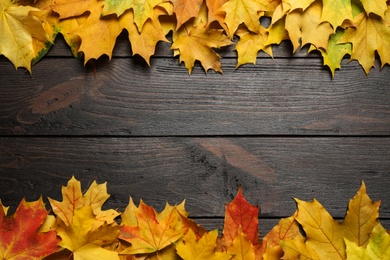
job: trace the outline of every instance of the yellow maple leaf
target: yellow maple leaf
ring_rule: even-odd
[[[340,223],[332,218],[332,217],[320,203],[315,199],[311,202],[307,202],[296,199],[298,207],[298,213],[296,219],[302,226],[306,235],[306,246],[312,249],[322,259],[345,259],[345,247],[343,237],[340,226]]]
[[[277,2],[276,1],[273,11],[270,16],[272,17],[272,21],[271,24],[272,24],[276,23],[279,19],[283,18],[286,14],[295,10],[300,9],[302,12],[306,10],[315,0],[303,0],[299,1],[291,0],[281,0]]]
[[[382,67],[386,64],[390,64],[390,29],[386,21],[381,18],[374,15],[368,15],[363,12],[353,18],[353,22],[357,27],[350,27],[346,29],[344,34],[339,41],[339,43],[352,43],[352,49],[351,60],[357,60],[363,68],[366,74],[368,74],[370,70],[374,65],[375,59],[375,52],[378,52],[381,62]]]
[[[242,229],[240,225],[237,235],[234,239],[232,244],[227,247],[227,253],[233,256],[232,260],[244,259],[247,260],[255,260],[255,252],[254,247],[252,243],[245,235],[242,231]]]
[[[319,50],[323,58],[323,64],[327,66],[328,66],[331,71],[332,75],[332,77],[334,77],[335,71],[336,69],[340,68],[343,57],[348,54],[350,55],[351,53],[352,47],[350,43],[343,43],[345,44],[338,43],[340,38],[341,38],[345,31],[341,29],[337,29],[335,34],[330,35],[328,42],[328,45],[326,49],[320,48],[321,49],[312,48],[310,49],[314,49]]]
[[[387,6],[386,1],[382,0],[360,0],[367,14],[373,13],[381,17],[382,18],[384,18],[384,15],[387,9]]]
[[[371,201],[369,197],[366,192],[366,187],[364,181],[359,190],[355,196],[350,200],[347,213],[345,218],[341,225],[344,230],[344,237],[350,241],[355,243],[359,246],[363,246],[367,245],[369,238],[370,234],[374,228],[378,223],[380,201],[376,202]]]
[[[355,243],[347,239],[345,240],[346,246],[347,259],[352,260],[368,260],[390,259],[390,236],[379,222],[374,228],[370,236],[366,246],[359,246]]]
[[[92,11],[94,10],[89,8],[94,4],[95,0],[53,0],[52,9],[52,10],[60,15],[60,19],[64,19],[66,18],[73,17],[81,15],[87,11]]]
[[[121,229],[119,238],[132,244],[119,253],[122,254],[129,254],[133,255],[138,254],[150,254],[161,250],[167,247],[182,237],[184,233],[180,220],[181,220],[179,210],[174,206],[170,206],[167,204],[164,210],[159,214],[157,214],[153,207],[148,206],[141,200],[139,207],[135,207],[135,206],[131,199],[129,205],[122,216],[124,223]],[[129,215],[130,219],[126,219]]]
[[[133,22],[137,27],[139,32],[141,32],[145,23],[148,19],[152,20],[156,18],[154,15],[154,9],[162,0],[119,0],[121,1],[115,0],[105,0],[104,7],[101,15],[107,15],[115,13],[118,17],[127,11],[127,10],[132,9],[133,13]]]
[[[88,17],[90,15],[86,13],[82,15],[72,18],[60,20],[55,20],[54,19],[53,24],[58,31],[62,34],[66,42],[70,48],[73,56],[75,57],[79,57],[82,55],[79,51],[81,43],[81,39],[78,35],[74,34],[74,31],[78,29],[85,21]]]
[[[120,258],[116,252],[102,248],[116,241],[119,234],[119,226],[114,223],[110,225],[106,223],[95,229],[94,227],[95,219],[95,215],[91,206],[85,206],[80,208],[75,209],[71,224],[67,226],[60,218],[58,221],[57,233],[61,238],[60,246],[69,250],[73,253],[75,259],[118,259]]]
[[[180,257],[185,260],[201,259],[216,260],[225,260],[231,259],[231,255],[225,252],[217,252],[217,245],[218,231],[216,230],[211,231],[205,234],[198,240],[196,236],[192,230],[189,230],[178,243],[176,247],[177,252]]]
[[[252,33],[246,30],[237,30],[236,33],[240,38],[236,45],[235,49],[237,52],[238,58],[236,68],[242,65],[247,63],[251,63],[256,64],[257,57],[258,51],[262,50],[266,53],[272,57],[272,47],[267,43],[268,35],[266,29],[263,27],[261,27],[259,33],[257,34]]]
[[[201,62],[202,66],[206,72],[210,69],[222,73],[220,59],[222,57],[211,48],[219,48],[223,46],[231,45],[232,43],[224,33],[222,30],[212,29],[208,29],[205,22],[200,22],[196,27],[191,24],[186,24],[183,29],[180,30],[176,33],[179,35],[170,48],[179,51],[180,57],[180,62],[184,62],[187,69],[190,75],[196,59]]]
[[[259,33],[260,28],[260,24],[259,19],[261,15],[260,12],[264,11],[264,6],[259,3],[259,1],[253,0],[230,0],[221,6],[220,11],[226,12],[225,23],[228,29],[228,34],[231,39],[234,35],[239,25],[243,23],[250,31],[255,33]]]
[[[0,44],[0,55],[4,55],[6,57],[14,64],[15,68],[24,67],[31,73],[31,64],[33,59],[40,55],[40,53],[45,47],[47,43],[51,43],[53,39],[44,29],[44,18],[47,12],[30,6],[22,6],[17,4],[13,4],[12,1],[0,0],[0,33],[1,37]]]
[[[287,31],[285,28],[285,15],[282,19],[278,19],[276,22],[271,24],[267,29],[267,34],[268,36],[265,45],[279,44],[284,40],[288,40],[289,38],[289,36]]]
[[[289,34],[289,37],[293,45],[293,51],[295,52],[299,46],[303,46],[307,44],[313,44],[318,49],[327,49],[329,36],[333,34],[333,30],[329,23],[322,23],[321,20],[322,5],[320,1],[316,1],[308,7],[305,11],[297,10],[288,13],[286,17],[285,27]]]
[[[323,0],[323,8],[321,20],[323,22],[329,22],[332,26],[334,30],[335,32],[337,28],[337,27],[341,26],[345,20],[352,20],[353,16],[352,15],[352,7],[351,0]]]
[[[62,202],[49,198],[48,198],[51,205],[52,209],[56,216],[62,220],[65,225],[70,226],[72,223],[74,215],[76,210],[84,207],[85,206],[90,206],[96,216],[95,220],[94,229],[106,222],[110,224],[114,222],[114,218],[120,214],[112,209],[104,211],[100,210],[102,206],[109,197],[108,193],[107,195],[106,183],[102,184],[97,184],[95,180],[83,196],[81,189],[81,183],[72,176],[68,183],[66,187],[62,187],[63,200]]]
[[[302,9],[300,10],[304,11],[314,2],[319,2],[315,0],[298,0],[300,1],[292,0],[283,0],[283,2],[288,3],[286,4],[290,5],[290,11],[293,11],[297,9]]]
[[[176,27],[177,30],[185,23],[191,19],[192,18],[196,18],[198,15],[201,9],[203,4],[203,0],[164,0],[167,2],[171,2],[173,5],[173,11],[176,15],[177,22]]]
[[[272,16],[271,25],[272,25],[281,19],[285,17],[286,14],[290,11],[291,7],[291,5],[287,3],[285,2],[287,1],[280,1],[279,6],[278,4],[272,14]]]
[[[280,242],[280,246],[282,247],[283,251],[283,259],[287,259],[316,260],[329,259],[327,258],[321,258],[317,253],[315,249],[310,246],[310,244],[306,244],[303,237],[298,237],[296,238],[291,238],[285,239]]]
[[[134,16],[132,12],[127,12],[120,17],[119,21],[122,27],[128,31],[128,36],[131,43],[132,53],[133,55],[138,54],[150,65],[150,57],[154,54],[156,46],[159,41],[169,42],[166,38],[160,23],[157,17],[163,12],[159,9],[155,9],[154,14],[154,20],[148,20],[144,23],[143,28],[141,32],[138,31],[134,23]]]
[[[82,52],[84,55],[84,65],[91,59],[97,59],[101,56],[105,54],[111,59],[113,49],[115,45],[117,36],[121,33],[122,29],[118,20],[116,17],[101,17],[101,14],[103,7],[104,2],[98,0],[94,0],[94,1],[89,8],[90,12],[88,18],[79,26],[71,33],[81,37],[81,44],[78,52]]]

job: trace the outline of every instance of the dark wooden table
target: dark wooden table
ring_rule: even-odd
[[[16,71],[11,63],[2,56],[0,60],[0,197],[5,205],[16,206],[23,197],[30,201],[38,199],[40,195],[61,199],[61,185],[65,185],[72,175],[81,180],[85,189],[94,179],[101,183],[107,181],[111,197],[105,207],[123,210],[131,196],[137,201],[142,198],[145,202],[160,211],[167,202],[174,204],[186,199],[186,207],[192,218],[209,229],[222,227],[225,203],[231,202],[240,184],[248,201],[261,207],[260,231],[263,236],[280,218],[293,214],[296,206],[292,198],[307,200],[318,199],[335,218],[343,218],[349,200],[359,188],[362,180],[366,182],[369,196],[374,200],[382,200],[380,215],[384,226],[390,229],[390,66],[385,66],[381,71],[378,64],[367,77],[357,62],[343,61],[342,71],[337,71],[333,80],[318,53],[307,55],[304,49],[291,56],[291,46],[286,42],[274,49],[274,60],[260,52],[256,65],[247,65],[235,70],[236,56],[232,46],[221,51],[224,75],[209,71],[207,76],[197,63],[191,76],[172,54],[167,43],[160,44],[149,68],[140,57],[131,57],[129,46],[123,36],[116,46],[113,59],[102,58],[92,66],[83,67],[83,62],[73,59],[62,38],[58,38],[50,53],[34,67],[32,76],[23,69]]]

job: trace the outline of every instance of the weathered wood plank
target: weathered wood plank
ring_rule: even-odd
[[[154,59],[152,67],[147,68],[128,59],[117,59],[99,64],[96,69],[96,73],[84,68],[76,60],[55,58],[43,60],[35,66],[32,76],[20,70],[16,72],[7,62],[0,62],[0,134],[5,135],[19,134],[38,135],[133,135],[137,136],[198,135],[390,135],[390,67],[385,67],[381,71],[374,69],[367,77],[356,62],[348,63],[332,80],[327,70],[317,60],[307,59],[292,59],[261,60],[257,66],[249,66],[234,71],[235,61],[227,59],[223,64],[226,74],[222,75],[211,72],[206,75],[198,66],[189,77],[185,68],[172,59]]]
[[[390,138],[345,138],[280,138],[111,138],[78,138],[2,137],[0,141],[0,198],[7,204],[16,205],[23,196],[30,200],[36,199],[41,195],[60,199],[60,188],[73,175],[82,180],[84,188],[95,179],[99,182],[108,181],[108,190],[112,196],[106,206],[123,209],[131,195],[136,201],[141,198],[148,204],[161,210],[167,200],[172,204],[179,203],[186,198],[187,207],[193,217],[221,217],[224,213],[224,204],[230,201],[235,195],[240,184],[243,188],[244,194],[250,203],[261,206],[263,217],[290,216],[295,210],[294,197],[304,200],[311,200],[315,197],[336,217],[342,217],[345,213],[348,200],[356,193],[362,180],[366,182],[369,194],[373,200],[382,199],[381,217],[390,218],[390,196],[389,192],[390,178]]]

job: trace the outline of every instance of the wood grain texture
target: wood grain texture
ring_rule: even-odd
[[[390,202],[387,195],[390,179],[390,138],[297,138],[153,138],[93,138],[89,137],[71,138],[54,138],[2,137],[0,141],[0,196],[4,202],[16,205],[24,195],[32,201],[42,195],[60,199],[60,186],[65,184],[72,175],[81,180],[84,188],[95,179],[99,182],[108,182],[108,190],[112,196],[107,204],[108,207],[124,209],[130,195],[136,200],[142,199],[148,204],[161,210],[167,200],[172,204],[180,203],[184,198],[192,217],[222,217],[224,213],[224,204],[230,201],[236,194],[239,184],[243,187],[245,197],[253,204],[260,205],[263,217],[271,217],[290,216],[295,210],[294,197],[304,200],[319,199],[334,217],[342,217],[345,213],[348,200],[353,197],[360,186],[362,179],[366,182],[369,194],[373,200],[382,199],[381,214],[383,218],[390,218]]]
[[[82,181],[84,189],[95,179],[100,183],[107,181],[111,197],[105,207],[123,210],[131,196],[137,201],[141,199],[161,211],[166,201],[179,204],[184,198],[191,217],[208,229],[223,228],[224,203],[231,202],[241,184],[248,202],[261,206],[260,232],[262,236],[274,226],[280,217],[290,216],[295,210],[294,197],[309,201],[316,197],[335,218],[343,218],[349,200],[357,191],[363,179],[366,183],[369,196],[374,200],[382,200],[380,215],[385,228],[390,229],[390,65],[379,70],[379,64],[366,76],[357,62],[343,61],[342,68],[333,79],[318,53],[307,54],[307,47],[291,55],[291,44],[286,42],[274,48],[274,60],[261,51],[258,55],[257,65],[247,65],[235,70],[237,56],[233,46],[221,49],[223,75],[211,72],[205,74],[198,62],[191,76],[177,58],[173,58],[169,43],[160,43],[149,68],[141,57],[133,56],[124,32],[118,39],[111,62],[104,57],[84,68],[82,61],[75,60],[61,37],[57,38],[55,45],[39,63],[33,66],[33,75],[28,74],[24,69],[15,70],[10,62],[0,56],[0,197],[5,205],[16,206],[23,196],[31,201],[43,196],[61,199],[61,185],[65,185],[73,174]]]
[[[32,76],[21,71],[16,72],[7,62],[0,62],[0,134],[7,135],[119,135],[130,136],[247,135],[390,135],[390,92],[389,83],[390,67],[386,67],[379,71],[374,69],[367,77],[357,63],[346,64],[333,80],[317,59],[293,59],[261,60],[260,64],[234,70],[234,60],[228,59],[224,61],[225,74],[210,73],[206,75],[198,66],[189,77],[184,67],[176,59],[161,58],[153,60],[151,69],[136,63],[136,59],[119,58],[98,64],[95,72],[84,68],[73,59],[55,58],[43,60],[35,66]]]

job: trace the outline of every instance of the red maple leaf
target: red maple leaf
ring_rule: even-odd
[[[242,188],[240,187],[236,196],[231,202],[225,206],[225,214],[223,234],[224,236],[225,245],[231,245],[237,235],[240,226],[247,239],[249,240],[255,245],[259,243],[258,224],[258,218],[259,210],[258,206],[254,206],[249,203],[244,197],[242,193]]]
[[[15,213],[11,216],[6,216],[6,212],[0,201],[0,259],[41,259],[56,251],[59,240],[55,232],[51,231],[44,233],[38,232],[39,228],[45,220],[48,214],[43,203],[42,198],[33,202],[26,202],[24,198],[19,205]]]

